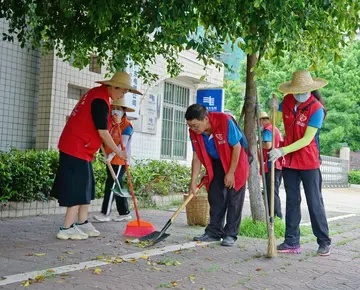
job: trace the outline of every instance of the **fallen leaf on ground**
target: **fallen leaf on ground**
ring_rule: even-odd
[[[195,281],[195,275],[193,274],[192,273],[189,277],[190,281],[193,282]]]
[[[46,253],[34,253],[35,256],[41,257],[46,255]]]
[[[48,269],[47,272],[50,273],[54,273],[56,271],[52,269]]]
[[[73,255],[75,253],[71,251],[66,251],[65,253],[69,255]]]
[[[171,283],[174,287],[178,285],[179,284],[175,281],[171,282]]]
[[[148,256],[144,255],[139,258],[141,259],[148,259],[150,257]]]
[[[264,269],[260,268],[257,268],[256,271],[262,271]]]
[[[100,260],[104,259],[104,256],[97,256],[96,259]]]
[[[205,288],[203,287],[198,290],[205,290]]]
[[[59,275],[62,277],[68,277],[70,275],[66,273],[63,273]]]
[[[99,275],[101,274],[102,270],[100,268],[96,268],[95,270],[94,268],[94,274]]]
[[[45,279],[45,277],[41,275],[35,277],[35,281],[38,283]]]
[[[163,269],[158,267],[153,267],[154,270],[161,271]]]
[[[30,281],[28,280],[24,282],[23,283],[23,287],[28,287],[30,285]]]
[[[181,251],[175,251],[175,254],[181,254]]]
[[[6,277],[1,277],[0,280],[6,280],[8,278]]]
[[[62,261],[65,260],[65,256],[61,256],[57,257],[57,259]]]
[[[25,254],[25,256],[32,256],[34,255],[30,253],[26,253],[28,254]]]
[[[214,258],[208,257],[207,260],[212,261],[213,259]]]

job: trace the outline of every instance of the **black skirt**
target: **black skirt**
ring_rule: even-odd
[[[59,168],[58,168],[56,176],[52,189],[51,196],[57,198],[60,206],[70,207],[80,205],[85,205],[90,204],[95,197],[95,185],[93,169],[91,162],[77,158],[62,152],[60,152]]]

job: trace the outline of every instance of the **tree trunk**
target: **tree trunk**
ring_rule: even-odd
[[[250,173],[248,181],[249,194],[252,219],[255,221],[264,221],[265,216],[265,212],[263,200],[261,193],[259,169],[259,165],[257,151],[256,132],[257,128],[256,123],[256,97],[257,93],[256,86],[256,82],[254,79],[255,73],[250,70],[256,66],[257,60],[256,54],[252,54],[247,56],[246,83],[245,106],[245,127],[244,132],[248,141],[248,145],[251,153],[253,155],[254,159],[250,167]]]

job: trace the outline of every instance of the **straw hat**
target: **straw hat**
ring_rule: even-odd
[[[266,119],[264,118],[270,119],[267,113],[265,112],[261,112],[260,115],[260,119]]]
[[[301,70],[303,71],[297,71],[293,73],[292,80],[281,84],[280,85],[278,89],[280,92],[290,94],[299,94],[313,91],[314,90],[321,88],[327,85],[328,83],[325,79],[319,78],[312,78],[309,72],[305,70]]]
[[[112,106],[118,106],[123,107],[124,111],[127,112],[135,112],[135,109],[127,105],[125,101],[125,98],[121,98],[119,99],[118,99],[112,102]]]
[[[131,85],[131,79],[129,74],[125,72],[116,72],[110,80],[98,81],[96,81],[96,83],[113,86],[113,87],[117,87],[125,89],[127,89],[132,93],[142,95],[142,93],[132,86]]]

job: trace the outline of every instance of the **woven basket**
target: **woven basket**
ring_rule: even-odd
[[[207,226],[209,222],[210,216],[209,217],[210,208],[207,195],[198,195],[196,198],[192,198],[192,199],[188,204],[186,207],[187,225],[194,225]],[[184,195],[184,200],[186,199],[187,195]]]

